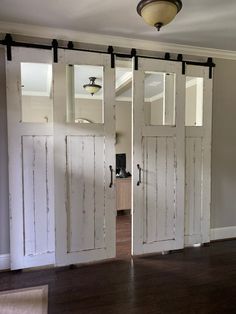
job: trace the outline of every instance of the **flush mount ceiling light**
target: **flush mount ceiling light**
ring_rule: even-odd
[[[93,96],[96,93],[101,89],[101,85],[95,84],[96,77],[90,77],[89,80],[90,80],[89,84],[85,84],[83,87],[85,90]]]
[[[159,32],[162,26],[164,26],[171,22],[182,8],[182,1],[180,0],[141,0],[137,6],[137,10],[138,14],[142,17],[147,24],[156,27]]]

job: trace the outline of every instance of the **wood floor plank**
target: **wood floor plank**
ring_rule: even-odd
[[[61,314],[65,313],[88,314],[181,314],[211,314],[236,313],[236,240],[211,243],[210,247],[190,248],[167,255],[155,255],[136,258],[131,260],[125,252],[128,246],[128,237],[130,233],[130,225],[127,217],[120,217],[120,226],[117,230],[117,244],[122,248],[117,259],[110,261],[71,268],[67,267],[54,269],[19,272],[8,272],[0,273],[0,290],[17,289],[40,285],[49,285],[49,314]]]

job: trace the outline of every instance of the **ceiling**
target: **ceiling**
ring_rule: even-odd
[[[126,37],[194,46],[236,51],[236,42],[235,38],[236,30],[236,0],[183,0],[183,8],[173,22],[164,28],[159,33],[154,29],[143,22],[136,12],[137,0],[107,0],[103,1],[99,0],[39,0],[1,0],[0,21],[8,23],[18,23],[43,26],[85,32]]]

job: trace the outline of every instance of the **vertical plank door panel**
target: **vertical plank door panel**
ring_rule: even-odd
[[[34,182],[34,137],[27,136],[22,138],[22,146],[23,168],[23,193],[24,219],[24,237],[25,255],[35,255],[36,251],[36,243],[35,220],[35,212],[34,191],[35,187]]]
[[[147,174],[146,181],[147,179],[146,190],[146,204],[145,208],[147,212],[146,217],[147,215],[147,243],[150,243],[155,242],[156,238],[157,220],[155,215],[153,218],[153,209],[156,214],[156,196],[157,198],[156,189],[157,189],[156,184],[157,184],[156,179],[156,139],[151,137],[146,139],[146,168]]]
[[[49,253],[54,252],[55,248],[55,222],[54,215],[55,217],[54,208],[54,177],[53,156],[53,136],[47,136],[46,141],[46,155],[47,179],[46,177],[47,183],[47,249]]]
[[[158,148],[157,166],[158,180],[157,196],[158,201],[157,212],[157,236],[158,234],[157,240],[160,241],[165,240],[166,218],[166,208],[167,186],[167,157],[166,142],[166,138],[157,138]]]
[[[83,147],[84,147],[82,159],[84,160],[83,165],[84,182],[83,193],[84,200],[83,201],[84,205],[83,212],[83,218],[84,238],[83,249],[85,250],[94,249],[94,238],[95,232],[94,225],[94,220],[95,198],[95,191],[94,187],[95,181],[94,175],[95,169],[95,158],[94,141],[94,137],[83,137]]]
[[[176,201],[176,167],[175,169],[176,161],[176,150],[175,139],[173,138],[167,138],[166,148],[166,155],[167,159],[166,164],[167,169],[166,176],[167,183],[166,196],[166,207],[165,230],[165,239],[169,240],[170,239],[174,239],[175,235],[175,229]]]
[[[47,252],[47,217],[48,219],[47,212],[47,197],[46,192],[47,190],[46,185],[47,181],[46,176],[47,176],[46,171],[47,171],[46,162],[46,156],[45,137],[34,137],[34,170],[33,168],[34,176],[34,188],[35,194],[34,192],[35,214],[35,224],[36,246],[36,254],[41,254]]]
[[[104,160],[104,147],[105,149],[104,137],[95,137],[95,172],[94,176],[95,184],[94,188],[95,188],[94,194],[95,194],[94,198],[95,208],[94,218],[95,232],[95,245],[94,243],[95,248],[104,248],[105,244],[104,240],[105,236],[105,224],[104,226],[105,221],[104,216],[105,218],[105,198],[104,193],[105,175],[104,171],[105,165]]]

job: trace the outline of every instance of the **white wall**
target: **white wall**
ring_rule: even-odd
[[[186,88],[186,101],[185,118],[185,122],[187,126],[192,126],[196,125],[196,105],[197,91],[197,87],[198,86],[194,85],[193,86]]]
[[[211,226],[214,228],[218,228],[232,226],[236,226],[236,61],[224,60],[216,60],[216,67],[214,73],[213,102],[213,130],[212,137],[213,141],[212,150],[212,193],[211,216]]]
[[[131,114],[132,106],[131,102],[118,102],[117,100],[116,105],[116,137],[117,141],[116,146],[116,153],[126,153],[126,170],[130,172],[131,174],[131,125],[132,121]]]
[[[151,106],[150,123],[152,125],[163,125],[163,98],[161,98],[152,102],[151,101]]]
[[[36,96],[22,96],[22,121],[25,122],[38,122],[42,123],[47,122],[52,122],[53,114],[53,103],[52,99],[48,97]]]
[[[75,118],[81,118],[86,119],[94,123],[102,123],[103,121],[103,115],[102,100],[92,99],[76,99],[75,102]]]

